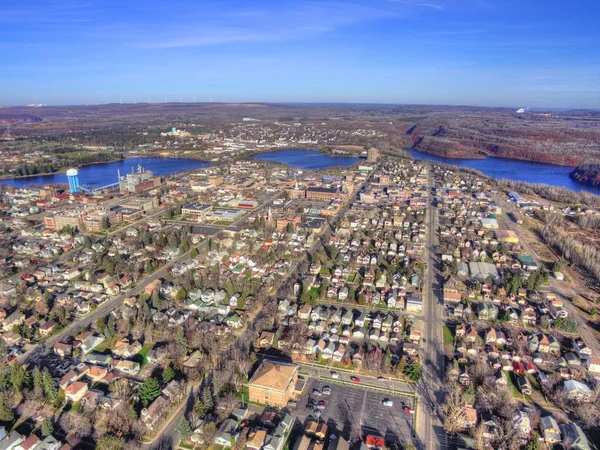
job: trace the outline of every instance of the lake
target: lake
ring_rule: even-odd
[[[600,187],[589,186],[578,182],[570,178],[569,175],[573,168],[571,167],[501,158],[492,157],[488,157],[484,159],[462,159],[446,158],[428,154],[411,149],[407,149],[407,152],[415,159],[437,162],[461,167],[472,168],[492,177],[499,178],[564,187],[576,191],[585,191],[600,195]]]
[[[288,149],[284,150],[278,150],[259,154],[252,156],[252,158],[264,161],[277,162],[289,165],[295,168],[308,169],[319,169],[343,166],[351,166],[360,160],[360,158],[328,155],[315,150],[297,149]]]
[[[94,187],[98,187],[117,182],[118,178],[117,171],[120,170],[122,176],[133,169],[137,171],[137,166],[141,165],[144,169],[152,171],[154,175],[164,176],[191,169],[196,169],[206,167],[211,164],[207,162],[193,159],[177,158],[140,157],[138,158],[128,158],[121,161],[106,163],[100,163],[83,166],[79,169],[79,180],[81,185],[88,185]],[[63,183],[67,183],[67,177],[65,173],[55,173],[57,174],[44,175],[0,180],[0,184],[10,185],[17,187],[27,187],[48,184]]]

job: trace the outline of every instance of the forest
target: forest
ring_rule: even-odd
[[[593,186],[597,186],[600,185],[600,158],[589,158],[584,161],[580,164],[571,172],[570,177],[579,182],[589,184]]]

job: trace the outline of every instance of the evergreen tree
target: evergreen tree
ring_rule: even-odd
[[[29,374],[25,368],[16,362],[11,368],[10,380],[11,384],[16,392],[22,392],[24,387],[29,386],[31,380]]]
[[[43,369],[42,376],[43,390],[46,400],[50,402],[55,402],[58,397],[58,390],[54,380],[46,367]]]
[[[189,422],[184,418],[182,418],[177,428],[177,432],[179,433],[180,440],[187,440],[192,435],[193,431],[191,426]]]
[[[171,366],[167,366],[163,371],[162,374],[162,378],[164,383],[167,383],[174,379],[175,375],[175,373]]]
[[[159,396],[161,391],[159,383],[156,379],[151,377],[145,380],[142,384],[139,391],[139,397],[143,407],[147,407],[151,402]]]
[[[542,446],[540,442],[539,436],[537,433],[533,432],[530,437],[529,439],[523,448],[525,450],[541,450]]]
[[[39,367],[36,366],[33,371],[33,388],[34,396],[38,399],[42,399],[44,395],[44,388],[41,371],[40,372]]]
[[[422,371],[419,362],[416,360],[408,364],[404,370],[404,372],[407,377],[410,381],[416,382],[420,380],[421,379]]]
[[[54,431],[54,428],[51,421],[49,420],[45,420],[42,424],[41,428],[41,432],[44,437],[51,435]]]
[[[11,407],[9,400],[6,394],[0,394],[0,421],[7,422],[12,422],[14,419],[14,414]]]

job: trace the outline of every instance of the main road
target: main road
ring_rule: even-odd
[[[418,383],[417,391],[420,395],[421,400],[419,404],[417,424],[417,448],[430,450],[446,448],[445,436],[438,411],[440,404],[443,400],[442,383],[445,376],[445,366],[443,350],[442,300],[439,294],[441,290],[441,283],[436,256],[437,232],[437,207],[433,193],[435,187],[433,178],[432,167],[428,165],[428,201],[425,220],[426,230],[426,244],[424,252],[424,260],[427,264],[425,275],[423,293],[423,310],[425,329],[422,333],[423,338],[422,349],[422,380]]]

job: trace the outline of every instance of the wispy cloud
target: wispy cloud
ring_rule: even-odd
[[[218,14],[205,16],[197,22],[191,17],[176,28],[165,33],[163,39],[160,35],[153,39],[139,42],[140,47],[159,48],[200,47],[240,43],[257,43],[287,41],[309,38],[359,24],[398,16],[398,12],[388,8],[369,6],[354,2],[337,2],[312,2],[294,3],[268,11],[237,11],[231,14]]]
[[[406,5],[419,7],[430,8],[440,10],[444,9],[443,8],[440,4],[421,2],[417,0],[388,0],[393,3],[397,3]]]

